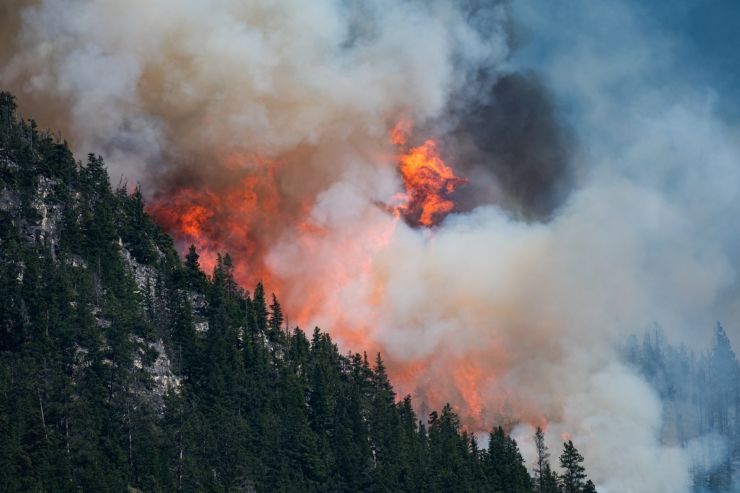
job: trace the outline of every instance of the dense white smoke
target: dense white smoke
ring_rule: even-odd
[[[291,1],[262,1],[252,2],[191,0],[78,2],[71,1],[43,1],[24,11],[15,53],[3,70],[3,81],[40,100],[64,100],[68,105],[71,138],[85,151],[106,151],[111,163],[136,178],[143,173],[141,166],[205,149],[238,148],[274,156],[300,145],[320,145],[330,139],[335,145],[353,138],[384,138],[388,121],[403,110],[422,120],[439,114],[450,91],[464,89],[471,68],[489,70],[501,62],[507,52],[501,22],[503,9],[495,6],[479,13],[487,23],[485,35],[470,27],[459,10],[444,2],[307,2],[299,8]]]
[[[0,81],[19,94],[25,112],[39,118],[58,119],[79,150],[104,153],[113,173],[168,186],[164,180],[194,170],[215,187],[227,164],[221,159],[233,151],[281,160],[280,195],[308,202],[307,212],[294,212],[287,224],[273,228],[265,263],[280,284],[288,312],[311,298],[313,322],[335,333],[350,349],[360,342],[382,350],[397,373],[400,390],[416,393],[419,403],[466,402],[464,412],[476,423],[547,421],[552,451],[563,433],[569,434],[586,458],[587,470],[603,492],[681,492],[689,489],[689,455],[674,444],[660,444],[661,404],[649,386],[620,361],[616,347],[622,338],[657,319],[677,331],[672,336],[697,343],[692,331],[736,312],[734,238],[723,229],[740,208],[737,191],[738,141],[714,115],[711,100],[684,88],[646,83],[657,59],[666,57],[664,40],[647,35],[632,15],[618,4],[584,3],[577,19],[592,30],[569,39],[546,2],[523,1],[510,8],[473,2],[313,1],[297,6],[295,1],[103,1],[43,0],[2,20],[17,34]],[[554,52],[541,66],[546,82],[574,107],[579,169],[587,170],[576,189],[548,223],[518,221],[508,210],[490,203],[450,217],[433,230],[411,228],[379,206],[401,190],[387,133],[400,116],[410,117],[422,127],[439,128],[448,110],[485,102],[487,91],[479,82],[516,69],[506,43],[511,13],[519,24],[553,39]],[[530,427],[515,428],[528,454]]]

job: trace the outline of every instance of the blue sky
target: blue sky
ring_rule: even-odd
[[[687,63],[687,74],[694,83],[708,85],[716,90],[720,99],[718,108],[721,113],[736,120],[740,117],[738,102],[740,95],[740,23],[740,3],[736,0],[710,0],[706,1],[692,0],[661,0],[652,2],[632,2],[636,8],[644,10],[651,25],[668,33],[677,43],[676,50]]]
[[[635,70],[631,77],[620,78],[619,86],[629,91],[629,80],[638,77],[642,85],[648,79],[660,84],[689,86],[696,92],[704,92],[716,98],[716,111],[725,118],[737,122],[740,118],[740,54],[740,0],[658,0],[650,1],[628,0],[592,0],[565,2],[555,2],[535,0],[514,0],[513,6],[520,33],[522,33],[521,48],[515,55],[514,63],[519,66],[539,68],[573,48],[573,44],[586,44],[594,52],[613,58],[623,55],[627,57],[644,49],[652,51],[650,63]]]

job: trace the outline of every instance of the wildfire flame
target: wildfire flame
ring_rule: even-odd
[[[275,163],[260,161],[257,166],[247,167],[247,158],[234,154],[224,157],[225,167],[231,175],[230,185],[214,190],[204,187],[178,187],[154,198],[147,209],[157,223],[174,237],[182,251],[186,251],[190,244],[196,245],[200,258],[201,267],[208,273],[215,267],[218,253],[229,253],[235,256],[235,278],[245,286],[253,286],[257,280],[269,281],[270,273],[263,265],[262,258],[266,249],[265,241],[271,232],[270,225],[273,221],[281,219],[281,212],[278,205],[280,199],[274,177]]]
[[[327,230],[325,225],[316,222],[311,214],[311,203],[286,204],[287,197],[279,191],[277,176],[282,163],[236,154],[223,155],[221,170],[229,176],[213,186],[209,180],[191,180],[188,186],[176,185],[150,202],[149,212],[162,227],[173,235],[182,251],[195,243],[205,272],[213,269],[218,253],[231,253],[234,261],[236,281],[248,288],[260,281],[285,301],[293,324],[308,326],[315,322],[317,312],[331,313],[329,330],[343,345],[356,351],[380,352],[384,349],[373,336],[372,306],[379,306],[386,289],[384,281],[375,277],[375,256],[389,247],[400,216],[413,226],[434,227],[455,208],[450,195],[467,180],[457,176],[441,157],[435,140],[429,138],[418,145],[409,145],[413,123],[402,118],[390,133],[390,140],[397,150],[394,158],[405,190],[391,199],[391,219],[364,220],[361,234],[343,235]],[[489,406],[480,390],[489,379],[491,372],[471,361],[459,361],[453,367],[450,383],[455,390],[444,389],[424,379],[430,361],[386,361],[399,391],[413,393],[428,406],[439,408],[451,400],[462,406],[457,409],[466,424],[477,429],[486,423]],[[297,251],[306,259],[322,256],[326,238],[339,245],[332,250],[339,256],[322,273],[323,282],[311,278],[309,292],[300,289],[307,279],[296,279],[300,274],[294,272],[286,276],[272,271],[266,262],[274,238],[290,230]],[[359,325],[356,318],[347,319],[337,295],[359,279],[369,288],[365,302],[368,307],[368,319]]]
[[[445,164],[438,151],[437,144],[434,140],[429,139],[419,146],[407,148],[408,135],[412,126],[408,120],[402,118],[391,131],[391,141],[397,146],[407,150],[399,157],[399,170],[403,179],[406,192],[399,197],[400,203],[396,209],[410,221],[429,228],[438,223],[455,208],[455,204],[449,197],[459,186],[466,183],[465,179],[457,177],[451,168]]]

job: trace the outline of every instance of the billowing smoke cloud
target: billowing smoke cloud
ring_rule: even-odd
[[[495,67],[506,55],[503,33],[492,23],[484,36],[466,23],[462,13],[441,1],[426,7],[425,2],[313,2],[298,9],[293,2],[251,2],[246,6],[234,2],[168,1],[152,4],[143,0],[131,2],[43,2],[23,12],[17,51],[4,70],[4,79],[34,99],[64,100],[68,105],[71,138],[82,148],[106,151],[113,163],[119,162],[118,152],[140,166],[166,161],[178,164],[184,155],[217,149],[242,150],[274,156],[302,145],[316,147],[325,143],[384,138],[387,120],[406,110],[421,121],[440,113],[449,91],[465,85],[467,67]],[[502,8],[492,7],[489,17],[503,17]],[[124,162],[126,174],[144,171]]]
[[[510,210],[518,217],[526,219],[548,219],[567,198],[577,177],[572,153],[573,137],[569,129],[557,116],[550,95],[535,73],[516,72],[499,75],[487,93],[482,93],[475,104],[467,104],[453,112],[452,120],[460,123],[442,139],[449,147],[450,156],[464,173],[471,178],[469,188],[457,198],[462,211],[487,203],[498,204]],[[444,125],[451,119],[446,115],[440,125]]]
[[[553,443],[568,432],[586,457],[588,470],[605,492],[688,492],[689,455],[676,445],[660,443],[661,405],[651,388],[618,358],[617,344],[623,336],[656,319],[677,330],[673,336],[695,341],[693,329],[736,311],[734,237],[720,226],[740,209],[736,192],[738,144],[702,95],[651,77],[655,69],[667,66],[664,40],[651,36],[620,3],[585,2],[563,20],[545,2],[523,1],[512,7],[494,2],[313,1],[296,8],[295,1],[109,1],[39,0],[14,4],[3,13],[4,32],[13,33],[0,80],[18,94],[28,114],[61,127],[79,150],[104,153],[116,177],[142,181],[156,217],[184,241],[197,241],[206,251],[229,250],[235,257],[243,280],[265,277],[279,293],[292,320],[324,326],[347,348],[383,351],[401,392],[413,392],[421,409],[456,401],[471,428],[521,420],[516,432],[530,434],[529,425],[547,422]],[[437,137],[443,157],[469,182],[454,193],[460,210],[432,229],[411,227],[387,211],[402,185],[389,132],[401,120],[413,121],[412,144]],[[549,43],[548,56],[537,61],[539,75],[523,69],[527,56],[509,57],[512,25],[526,25]],[[549,93],[569,104],[567,125]]]

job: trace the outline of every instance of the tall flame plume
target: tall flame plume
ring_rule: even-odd
[[[425,140],[421,145],[408,148],[407,143],[412,126],[408,120],[402,118],[391,131],[391,141],[403,151],[399,158],[399,170],[403,179],[406,192],[400,196],[400,204],[397,209],[413,223],[417,223],[422,226],[430,227],[438,223],[448,214],[454,210],[455,202],[449,198],[460,185],[466,184],[466,180],[456,176],[454,172],[443,160],[440,156],[436,141],[432,139]]]

